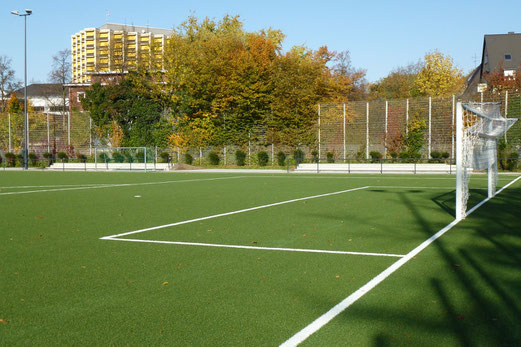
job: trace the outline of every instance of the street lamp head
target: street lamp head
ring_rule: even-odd
[[[19,15],[19,12],[15,10],[16,11],[11,11],[11,14],[15,15]]]
[[[32,13],[32,9],[25,9],[25,11],[27,15],[31,15]]]

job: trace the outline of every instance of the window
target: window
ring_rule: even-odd
[[[508,53],[504,55],[505,61],[511,61],[512,59],[512,55]]]
[[[81,102],[81,98],[82,100],[85,96],[85,92],[78,92],[77,95],[77,101],[80,102]]]

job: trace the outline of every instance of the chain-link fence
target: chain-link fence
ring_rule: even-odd
[[[359,101],[344,103],[322,103],[317,108],[316,124],[309,129],[310,137],[316,139],[313,145],[293,147],[271,142],[269,138],[281,138],[274,130],[254,129],[247,144],[240,146],[232,144],[220,147],[152,149],[156,157],[166,150],[174,161],[190,162],[194,165],[208,164],[210,152],[216,152],[220,165],[236,165],[238,150],[246,154],[244,165],[257,165],[266,154],[259,156],[259,152],[265,152],[268,157],[267,165],[277,165],[280,151],[287,156],[293,156],[296,150],[302,151],[305,158],[331,159],[337,162],[355,159],[369,159],[379,156],[384,159],[396,157],[406,146],[405,140],[414,127],[421,127],[421,146],[419,153],[422,158],[430,159],[434,151],[454,158],[454,131],[455,103],[460,100],[452,95],[447,97],[427,97],[392,100]],[[105,147],[111,142],[110,135],[95,127],[87,112],[72,112],[51,114],[33,113],[29,114],[29,152],[40,158],[46,153],[50,153],[55,157],[58,152],[68,153],[69,158],[87,157],[92,159],[96,148]],[[5,159],[5,153],[20,153],[23,146],[23,114],[0,113],[0,155]],[[501,112],[508,117],[520,118],[521,112],[521,93],[517,91],[506,91],[501,93],[477,94],[463,101],[501,102]],[[521,152],[521,122],[517,122],[504,137],[514,152]]]

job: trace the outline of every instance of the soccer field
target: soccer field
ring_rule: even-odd
[[[0,345],[114,345],[247,346],[270,345],[352,346],[412,344],[419,345],[515,345],[521,343],[521,177],[501,174],[497,188],[507,187],[459,223],[454,223],[455,177],[448,175],[232,174],[198,173],[22,172],[0,171],[0,209],[2,218],[0,236]],[[487,176],[473,175],[469,208],[486,199]]]

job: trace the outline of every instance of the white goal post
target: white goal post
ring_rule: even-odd
[[[456,110],[456,219],[460,220],[466,217],[469,188],[470,173],[474,170],[481,171],[486,169],[488,178],[488,198],[492,198],[496,194],[497,172],[497,144],[498,138],[506,132],[518,119],[514,119],[504,118],[500,113],[500,103],[466,103],[458,102]]]

